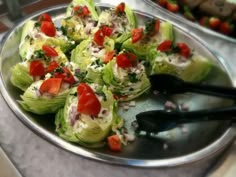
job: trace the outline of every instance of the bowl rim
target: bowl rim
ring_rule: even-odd
[[[15,104],[4,85],[2,77],[2,72],[0,72],[0,90],[5,101],[9,107],[20,121],[27,127],[42,138],[55,145],[61,148],[73,153],[87,158],[96,160],[112,164],[128,166],[139,167],[170,167],[177,166],[194,162],[204,159],[217,153],[224,149],[227,145],[231,143],[235,136],[235,127],[230,127],[217,139],[214,142],[200,150],[189,154],[173,158],[163,159],[159,160],[147,159],[144,160],[127,158],[112,156],[107,154],[99,153],[92,153],[80,146],[75,146],[71,144],[51,133],[42,127],[36,124],[25,115]],[[17,28],[23,25],[26,20],[33,18],[43,13],[59,10],[68,6],[66,5],[60,5],[42,10],[34,13],[24,18],[20,21],[9,31],[5,34],[0,45],[0,53],[2,53],[2,49],[4,44]],[[210,50],[198,37],[193,34],[190,34],[192,37],[202,44],[214,55],[213,51]],[[156,15],[151,15],[147,13],[138,10],[134,10],[135,12],[149,16],[154,16],[161,19],[163,18]],[[103,3],[97,3],[96,6],[103,7],[114,7],[110,5]],[[170,20],[168,20],[176,26],[185,32],[187,30]],[[0,58],[0,69],[2,66],[2,61]],[[221,62],[224,63],[223,59]]]

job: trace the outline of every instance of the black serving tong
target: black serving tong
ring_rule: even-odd
[[[152,75],[150,76],[150,80],[152,88],[152,90],[156,90],[162,93],[171,94],[190,92],[199,93],[209,95],[223,97],[232,99],[236,99],[236,88],[220,86],[211,85],[195,83],[183,81],[183,80],[175,76],[167,74],[155,74],[157,75]]]
[[[153,132],[156,133],[169,130],[174,128],[180,124],[187,123],[205,121],[214,121],[212,120],[224,121],[228,120],[232,121],[236,121],[236,106],[229,106],[231,107],[218,108],[186,112],[178,111],[157,110],[142,112],[136,115],[137,122],[139,126],[138,130],[149,132]],[[169,94],[192,92],[198,93],[215,96],[223,97],[232,99],[236,99],[236,89],[234,88],[220,86],[206,85],[196,83],[186,82],[174,76],[166,74],[159,74],[155,75],[150,75],[150,81],[152,86],[152,90],[156,90],[162,93]]]

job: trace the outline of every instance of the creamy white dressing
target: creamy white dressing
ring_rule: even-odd
[[[124,80],[127,76],[128,75],[127,70],[124,69],[120,67],[118,67],[117,63],[116,63],[112,65],[112,69],[114,74],[114,76],[120,80]]]
[[[188,65],[192,62],[188,59],[187,59],[176,53],[176,54],[167,55],[165,54],[161,54],[161,55],[156,57],[155,60],[156,62],[160,62],[165,61],[173,65],[180,67],[186,67],[186,65]]]

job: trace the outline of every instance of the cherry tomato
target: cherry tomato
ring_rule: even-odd
[[[41,84],[41,85],[39,89],[40,93],[46,93],[44,92],[49,93],[55,95],[57,95],[59,92],[61,87],[62,81],[62,79],[60,78],[50,78],[46,80]]]
[[[179,48],[180,52],[179,50],[180,55],[185,56],[183,57],[189,58],[190,56],[190,49],[187,44],[183,43],[178,43],[175,45]]]
[[[81,113],[93,116],[98,116],[99,113],[101,109],[101,104],[95,94],[90,92],[83,91],[81,95],[79,95],[78,102],[77,111]]]
[[[110,37],[113,31],[113,28],[106,26],[108,25],[103,25],[101,28],[103,35],[106,36]]]
[[[75,81],[74,77],[68,68],[64,67],[63,67],[61,72],[55,72],[54,75],[55,78],[61,78],[63,81],[68,83],[72,85],[76,82]]]
[[[135,54],[129,52],[126,52],[122,53],[116,56],[116,61],[118,66],[124,69],[127,68],[135,66],[137,63],[137,58]]]
[[[166,8],[170,11],[174,13],[175,13],[179,11],[179,5],[175,2],[167,2]]]
[[[161,6],[165,8],[167,4],[167,0],[157,0],[157,3]]]
[[[83,92],[87,92],[94,93],[94,92],[90,86],[84,83],[80,83],[77,88],[77,90],[78,96],[83,94]]]
[[[40,15],[38,19],[39,22],[45,21],[52,22],[52,19],[50,15],[46,13],[44,13]]]
[[[52,72],[57,68],[59,68],[59,64],[55,61],[54,61],[50,62],[50,63],[46,69],[46,71],[44,72],[48,73]]]
[[[105,57],[104,55],[103,61],[104,63],[108,63],[109,61],[113,59],[115,52],[113,49],[112,51],[106,52]]]
[[[96,44],[100,46],[103,46],[105,36],[104,35],[101,29],[99,29],[94,35],[94,39],[93,39]]]
[[[120,139],[118,135],[114,135],[110,136],[107,138],[108,142],[108,147],[109,145],[110,150],[117,152],[121,151],[121,143]]]
[[[158,50],[162,52],[166,52],[172,50],[172,41],[170,40],[165,40],[165,41],[159,44],[157,48],[157,50]]]
[[[136,29],[132,29],[131,34],[132,43],[135,43],[141,39],[143,35],[143,28],[134,28]]]
[[[53,23],[52,22],[44,21],[41,23],[41,31],[48,36],[53,37],[56,35],[56,29]]]
[[[46,56],[49,57],[54,57],[58,56],[58,54],[54,48],[50,46],[47,45],[43,45],[42,48],[45,53]]]
[[[120,14],[124,13],[125,9],[125,3],[121,2],[123,3],[121,3],[118,5],[117,6],[115,10],[116,14]]]
[[[30,70],[29,72],[31,76],[43,76],[45,73],[43,63],[39,60],[34,60],[30,62]]]

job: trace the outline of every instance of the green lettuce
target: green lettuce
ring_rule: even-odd
[[[162,42],[166,40],[170,40],[174,41],[174,37],[173,28],[172,24],[168,22],[161,22],[160,25],[159,33],[154,36],[148,36],[148,38],[145,38],[141,39],[135,43],[132,43],[132,39],[130,38],[123,43],[121,47],[121,49],[125,49],[135,54],[141,59],[146,59],[150,49],[154,47],[156,47]]]
[[[69,92],[69,89],[66,89],[62,91],[60,91],[58,95],[52,96],[41,95],[39,92],[39,88],[40,86],[43,82],[43,80],[39,80],[39,81],[32,83],[26,90],[22,96],[21,94],[21,99],[23,99],[19,101],[20,105],[22,106],[24,110],[40,115],[48,114],[51,113],[55,113],[61,108],[64,106],[66,99],[67,96]]]
[[[146,75],[144,67],[140,62],[136,67],[140,69],[138,70],[141,71],[137,74],[131,70],[127,70],[117,67],[116,61],[117,60],[113,59],[104,67],[103,74],[103,79],[106,85],[108,85],[114,95],[118,96],[119,100],[124,101],[132,100],[133,99],[139,96],[145,92],[150,88],[150,84],[149,80]]]
[[[10,79],[12,84],[16,87],[22,90],[23,91],[24,91],[33,83],[33,79],[29,74],[29,68],[27,63],[25,62],[21,62],[23,63],[18,63],[14,66],[12,67],[11,72],[11,77]]]
[[[103,84],[102,76],[101,76],[103,68],[104,68],[105,64],[103,61],[103,59],[107,51],[108,52],[114,50],[114,48],[115,44],[113,40],[107,37],[105,37],[104,45],[103,48],[98,47],[94,45],[92,39],[88,39],[83,41],[72,51],[71,60],[73,62],[77,64],[81,71],[82,72],[86,72],[85,80],[90,83],[94,83]],[[94,52],[91,50],[99,50],[99,52]]]
[[[116,102],[111,92],[104,86],[98,86],[95,91],[98,96],[99,94],[101,99],[99,99],[103,110],[106,110],[107,114],[106,116],[102,116],[101,111],[98,116],[94,118],[88,115],[78,113],[77,110],[78,99],[77,96],[77,88],[72,88],[67,98],[64,109],[60,109],[56,115],[55,123],[56,125],[56,131],[59,135],[59,136],[68,141],[80,144],[80,145],[92,148],[100,147],[105,145],[104,141],[109,134],[113,127],[115,122],[120,122],[116,120],[120,119],[116,113],[117,111]],[[80,118],[76,118],[77,115]]]
[[[207,76],[210,71],[212,67],[212,64],[209,59],[206,58],[196,53],[193,53],[191,57],[187,59],[180,59],[182,58],[178,54],[174,54],[168,55],[165,53],[160,52],[154,49],[154,50],[150,52],[151,58],[150,60],[151,72],[150,74],[157,74],[162,73],[171,74],[176,76],[186,81],[198,82],[202,80]]]

